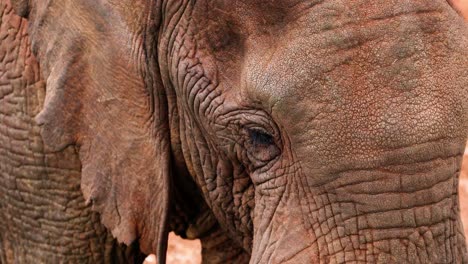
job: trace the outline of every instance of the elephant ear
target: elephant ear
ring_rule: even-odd
[[[77,145],[82,166],[82,178],[81,187],[86,201],[101,214],[101,221],[119,241],[129,244],[138,239],[143,253],[158,253],[159,263],[164,263],[167,240],[167,222],[169,205],[170,171],[170,153],[167,104],[157,65],[146,61],[155,60],[156,54],[145,41],[152,42],[155,30],[135,22],[139,17],[131,17],[132,24],[121,17],[121,10],[105,10],[93,1],[46,1],[48,6],[38,7],[39,11],[32,10],[30,32],[33,40],[32,44],[41,65],[47,88],[44,109],[35,119],[41,127],[44,140],[50,146],[59,149],[71,144]],[[147,11],[141,10],[141,20],[146,21]],[[64,5],[74,8],[62,10]],[[151,27],[157,27],[156,22]]]

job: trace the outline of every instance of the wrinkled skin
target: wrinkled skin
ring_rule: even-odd
[[[40,128],[33,120],[42,107],[45,94],[45,82],[41,79],[37,62],[31,53],[27,31],[27,22],[13,13],[10,3],[2,0],[0,6],[0,171],[0,263],[126,263],[134,261],[141,264],[143,256],[139,253],[137,245],[128,248],[119,244],[100,222],[98,214],[85,205],[80,189],[80,163],[73,146],[58,152],[53,152],[45,146],[39,132]]]
[[[70,145],[77,147],[82,165],[81,186],[86,201],[101,214],[102,221],[121,242],[129,243],[138,239],[144,253],[156,252],[160,263],[164,263],[168,231],[173,230],[185,237],[202,239],[203,262],[258,263],[468,263],[458,204],[458,176],[468,128],[468,29],[459,15],[446,0],[310,1],[289,0],[191,1],[32,0],[15,2],[17,13],[29,18],[33,51],[38,58],[47,86],[44,108],[36,118],[46,143],[58,150]]]

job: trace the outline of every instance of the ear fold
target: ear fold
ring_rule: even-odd
[[[95,1],[81,1],[86,3],[74,4],[75,11],[57,12],[66,0],[61,0],[52,8],[53,2],[48,8],[54,12],[43,11],[47,19],[42,20],[41,27],[31,29],[44,77],[47,79],[47,91],[44,109],[36,118],[42,129],[42,134],[46,143],[61,148],[70,144],[77,144],[82,165],[82,190],[86,200],[93,205],[93,209],[101,213],[102,221],[119,241],[129,244],[136,239],[140,239],[140,246],[145,253],[157,253],[160,263],[164,263],[166,244],[170,186],[170,153],[167,105],[157,67],[146,66],[150,51],[145,51],[144,39],[152,37],[125,31],[130,27],[121,24],[124,20],[111,10],[105,12],[106,18],[101,18],[93,6],[84,6]],[[83,21],[93,21],[96,25],[83,25]],[[61,25],[70,26],[76,30],[64,30]],[[147,29],[138,29],[143,33]]]

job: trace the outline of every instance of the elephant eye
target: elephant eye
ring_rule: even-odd
[[[257,129],[249,129],[249,134],[251,141],[252,141],[254,146],[261,145],[265,146],[269,145],[274,144],[274,140],[273,136],[267,133]]]
[[[272,160],[280,154],[280,148],[277,146],[275,138],[273,135],[260,128],[247,128],[246,131],[247,138],[245,142],[245,147],[247,152],[247,156],[250,161],[255,168],[261,167],[267,163]]]

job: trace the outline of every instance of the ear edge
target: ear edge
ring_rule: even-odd
[[[119,140],[106,138],[104,132],[97,132],[94,137],[88,136],[80,147],[80,159],[82,163],[82,177],[81,188],[86,202],[92,205],[92,209],[101,215],[101,221],[112,233],[117,240],[128,245],[137,240],[143,253],[150,253],[163,252],[167,241],[167,228],[170,188],[170,176],[168,147],[166,138],[155,139],[150,138],[131,143],[123,139]],[[151,147],[159,144],[163,146],[155,149]],[[124,130],[116,129],[122,134],[126,134]]]
[[[64,133],[61,126],[54,125],[49,122],[50,118],[48,118],[49,112],[42,110],[35,118],[35,122],[41,129],[40,133],[47,147],[53,151],[61,151],[71,145],[77,145],[75,138],[69,133]]]

